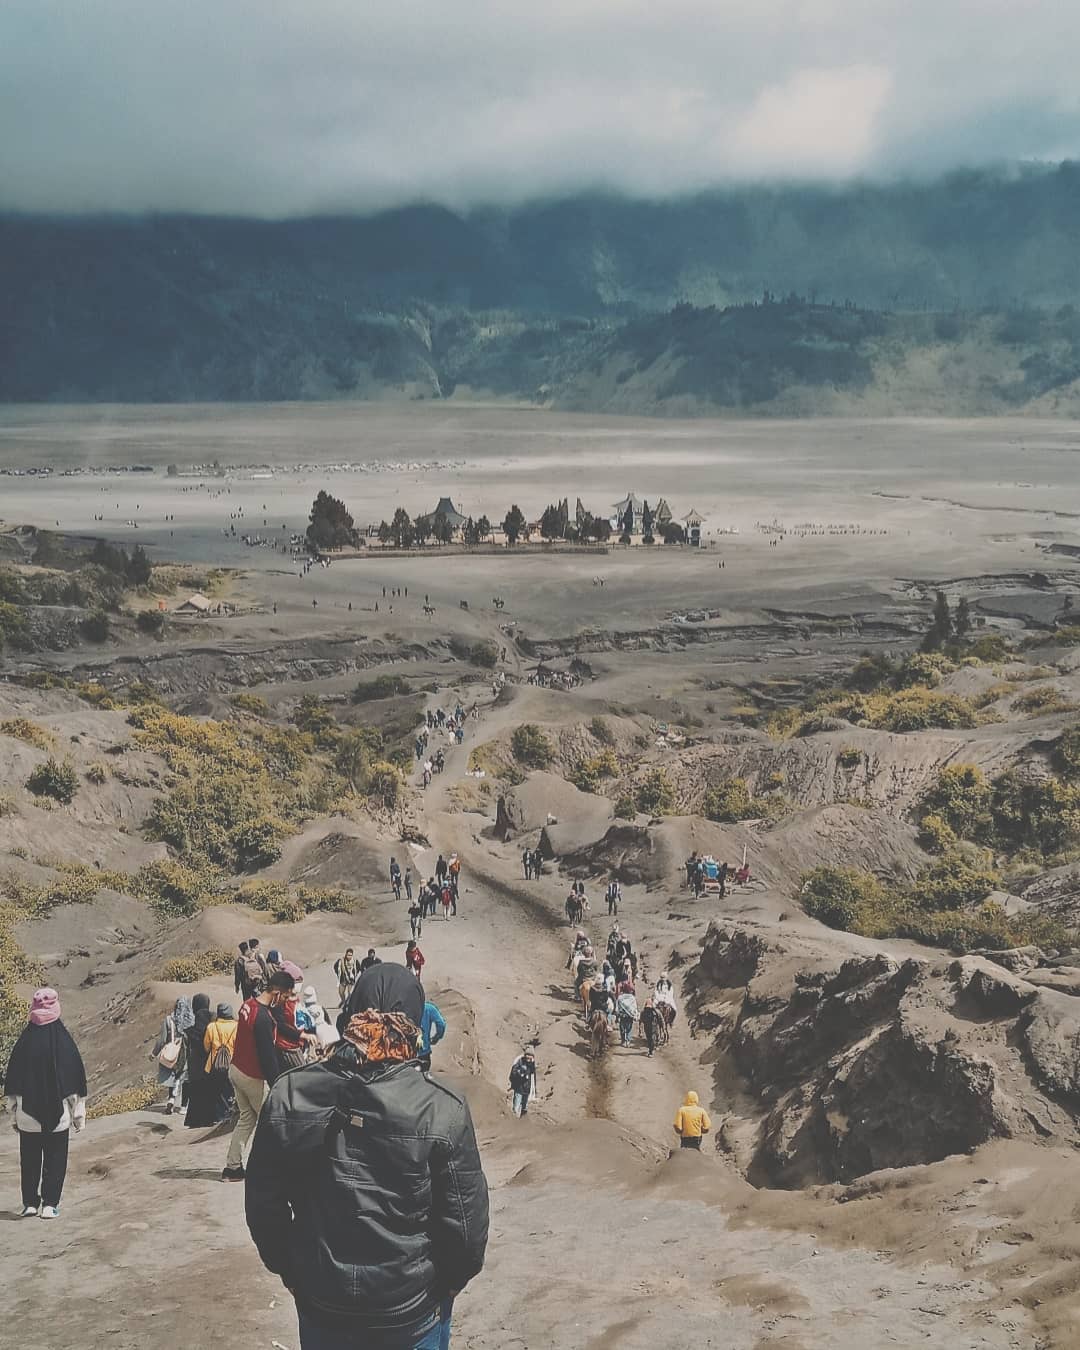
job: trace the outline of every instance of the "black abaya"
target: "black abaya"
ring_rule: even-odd
[[[214,1075],[205,1073],[207,1054],[204,1043],[206,1031],[213,1019],[209,1009],[209,1001],[205,995],[197,995],[193,1003],[195,1021],[185,1034],[187,1046],[188,1105],[184,1123],[186,1127],[197,1128],[212,1126],[220,1119],[219,1100],[220,1094]]]

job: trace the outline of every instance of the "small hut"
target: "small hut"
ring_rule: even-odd
[[[179,614],[190,615],[208,615],[211,610],[211,603],[202,593],[194,593],[178,606],[175,612]]]
[[[693,508],[682,520],[686,530],[687,541],[691,546],[700,547],[702,540],[702,528],[706,520]]]

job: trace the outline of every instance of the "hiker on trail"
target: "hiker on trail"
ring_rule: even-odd
[[[409,905],[408,914],[410,922],[411,937],[416,938],[422,935],[422,927],[423,909],[418,901],[414,901]]]
[[[303,978],[302,971],[292,963],[286,963],[283,972],[293,981],[290,989],[271,1009],[275,1025],[275,1045],[282,1071],[300,1066],[306,1062],[309,1050],[316,1042],[313,1030],[309,1029],[309,1019],[301,1013],[300,1000],[297,989]]]
[[[184,996],[176,1000],[173,1012],[166,1015],[150,1057],[158,1061],[158,1085],[168,1087],[166,1114],[171,1115],[180,1108],[186,1075],[186,1053],[185,1032],[193,1025],[194,1015],[190,1000]]]
[[[209,1023],[204,1038],[204,1048],[206,1052],[205,1071],[212,1087],[215,1110],[215,1124],[225,1121],[233,1110],[233,1091],[229,1078],[238,1025],[231,1005],[227,1003],[218,1003],[214,1020]]]
[[[590,1019],[592,1014],[598,1011],[602,1012],[606,1018],[610,1018],[613,1014],[615,1006],[614,1001],[603,978],[591,984],[589,991],[589,1005]]]
[[[451,856],[448,866],[448,874],[451,887],[454,894],[455,902],[455,914],[456,912],[456,901],[459,891],[461,864],[458,854],[455,851]]]
[[[411,903],[413,899],[413,888],[411,867],[407,864],[403,872],[403,882],[407,901]]]
[[[430,759],[424,762],[422,777],[423,787],[426,788],[430,785],[432,776],[433,768],[432,762]]]
[[[691,889],[694,883],[694,879],[698,863],[698,856],[695,849],[687,859],[685,863],[686,879],[686,885],[687,889]]]
[[[655,1005],[654,999],[650,996],[646,1001],[641,1012],[640,1020],[643,1034],[644,1034],[648,1050],[648,1056],[652,1058],[658,1037],[658,1028],[662,1015]]]
[[[400,900],[402,883],[400,866],[397,862],[395,857],[391,857],[389,865],[389,875],[390,883],[395,895],[396,899]]]
[[[374,966],[382,964],[381,959],[377,957],[375,949],[368,949],[366,957],[360,962],[359,972],[361,976]]]
[[[720,898],[726,898],[726,885],[729,873],[729,865],[726,861],[720,864],[718,871],[719,893]]]
[[[673,1025],[677,1015],[677,1005],[673,985],[666,972],[662,972],[654,987],[654,998],[669,1027]]]
[[[293,991],[293,979],[286,971],[280,969],[271,974],[266,989],[245,1002],[240,1009],[229,1079],[235,1094],[239,1116],[232,1133],[226,1163],[222,1173],[222,1181],[244,1181],[243,1148],[255,1129],[266,1093],[280,1075],[280,1064],[275,1042],[275,1025],[272,1009]]]
[[[522,850],[522,862],[524,879],[531,880],[532,856],[531,852],[527,847]]]
[[[628,988],[624,985],[616,1000],[616,1013],[620,1034],[621,1045],[625,1047],[632,1044],[633,1032],[640,1016],[636,999],[632,987]]]
[[[281,971],[284,967],[284,961],[278,949],[271,949],[268,953],[265,966],[267,983],[275,973]]]
[[[565,910],[568,921],[571,926],[578,924],[582,916],[582,907],[580,898],[574,890],[570,891],[565,902]]]
[[[300,1350],[338,1350],[342,1347],[448,1347],[453,1298],[482,1268],[488,1233],[488,1197],[469,1109],[464,1097],[420,1071],[416,1048],[424,1005],[423,988],[399,966],[386,964],[362,977],[351,995],[343,1040],[326,1061],[294,1071],[275,1085],[257,1131],[249,1164],[245,1202],[248,1227],[265,1267],[278,1276],[297,1302]],[[334,1128],[311,1133],[311,1120],[334,1120]]]
[[[609,882],[606,892],[607,910],[608,915],[617,918],[618,912],[618,908],[622,898],[621,893],[621,887],[618,879],[613,877]]]
[[[594,950],[591,946],[587,946],[576,954],[573,960],[574,982],[575,994],[580,996],[581,988],[586,979],[596,974],[597,966]]]
[[[607,958],[611,963],[613,967],[617,964],[618,957],[617,954],[619,945],[622,941],[622,935],[620,927],[616,920],[608,936],[606,952]]]
[[[573,970],[575,959],[585,948],[589,946],[588,938],[583,930],[579,928],[576,933],[573,943],[571,947],[566,965],[566,970]]]
[[[267,977],[266,963],[259,951],[259,939],[251,939],[245,944],[246,954],[243,958],[239,992],[244,1000],[255,996],[264,985]]]
[[[324,1007],[319,1003],[317,992],[313,986],[309,985],[303,989],[302,1002],[302,1011],[306,1016],[315,1039],[315,1045],[308,1048],[314,1051],[314,1056],[309,1054],[309,1058],[320,1057],[332,1046],[340,1040],[340,1036]]]
[[[360,967],[354,958],[354,950],[350,947],[345,950],[343,955],[334,962],[333,971],[338,981],[338,1006],[343,1008],[353,986],[361,973]]]
[[[420,1028],[420,1063],[425,1072],[431,1070],[432,1048],[443,1039],[446,1033],[447,1025],[438,1007],[430,1001],[425,1001]]]
[[[58,1218],[67,1167],[70,1131],[80,1132],[85,1123],[87,1088],[85,1069],[75,1042],[60,1018],[61,1010],[57,991],[46,986],[33,993],[28,1021],[11,1050],[3,1087],[13,1106],[13,1125],[19,1137],[21,1175],[22,1217]]]
[[[697,1092],[687,1092],[682,1105],[677,1112],[674,1121],[674,1130],[680,1137],[680,1148],[685,1149],[693,1149],[700,1150],[703,1135],[711,1129],[711,1121],[706,1111],[700,1106]]]
[[[527,1113],[528,1103],[537,1085],[537,1071],[533,1049],[526,1049],[510,1068],[509,1083],[513,1095],[512,1108],[515,1116],[522,1117]]]
[[[425,959],[415,940],[411,940],[407,943],[404,961],[406,967],[412,971],[418,981],[420,980],[423,967],[426,963]]]
[[[440,852],[435,865],[435,878],[440,884],[440,889],[447,876],[448,870],[448,864]]]
[[[448,882],[444,881],[439,891],[439,899],[443,909],[444,920],[448,921],[451,916],[452,896],[452,892]]]
[[[244,971],[249,949],[248,941],[241,941],[238,946],[239,954],[234,963],[234,988],[236,993],[246,996],[244,992]]]
[[[187,1128],[204,1128],[216,1124],[218,1119],[216,1093],[207,1073],[207,1053],[205,1045],[206,1032],[212,1020],[209,996],[199,993],[192,1000],[194,1020],[185,1033],[185,1050],[188,1080],[187,1107],[184,1123]]]
[[[533,879],[541,879],[543,874],[543,858],[538,847],[532,851],[531,871]]]

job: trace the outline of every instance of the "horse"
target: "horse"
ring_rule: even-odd
[[[583,903],[582,898],[572,893],[567,899],[565,905],[565,909],[568,921],[571,926],[577,926],[581,921],[583,913]]]
[[[424,604],[423,609],[424,613],[429,617],[435,616],[435,607],[429,604]]]
[[[610,1044],[611,1030],[606,1014],[599,1010],[595,1010],[589,1020],[590,1042],[590,1058],[595,1059],[602,1056]]]
[[[588,1026],[590,1017],[590,997],[594,979],[596,977],[591,977],[581,986],[580,993],[584,1021]]]
[[[467,611],[469,608],[469,604],[467,600],[459,600],[459,609]]]

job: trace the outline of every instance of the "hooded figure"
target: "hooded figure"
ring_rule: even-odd
[[[198,993],[192,1001],[193,1023],[185,1033],[188,1085],[188,1108],[184,1122],[186,1127],[197,1128],[215,1125],[220,1119],[217,1085],[212,1082],[206,1070],[208,1052],[205,1041],[206,1033],[212,1021],[208,995]]]
[[[375,1334],[412,1346],[438,1331],[448,1340],[452,1297],[482,1269],[488,1229],[488,1198],[469,1110],[463,1098],[422,1071],[416,1052],[425,999],[419,980],[403,966],[386,963],[373,968],[357,981],[342,1013],[343,1043],[325,1060],[293,1070],[277,1079],[263,1107],[246,1173],[246,1221],[264,1264],[293,1292],[298,1309],[301,1347],[329,1336],[361,1342]]]
[[[5,1092],[14,1101],[14,1123],[20,1139],[23,1210],[24,1217],[39,1213],[46,1218],[57,1218],[67,1164],[69,1130],[80,1131],[84,1124],[87,1089],[84,1065],[74,1041],[60,1019],[60,1005],[56,991],[50,988],[38,989],[33,998],[29,1020],[12,1049],[5,1077]]]
[[[681,1148],[691,1148],[700,1150],[702,1136],[711,1129],[711,1121],[706,1111],[700,1106],[697,1092],[687,1091],[683,1104],[676,1113],[674,1124],[675,1132],[680,1136]]]

